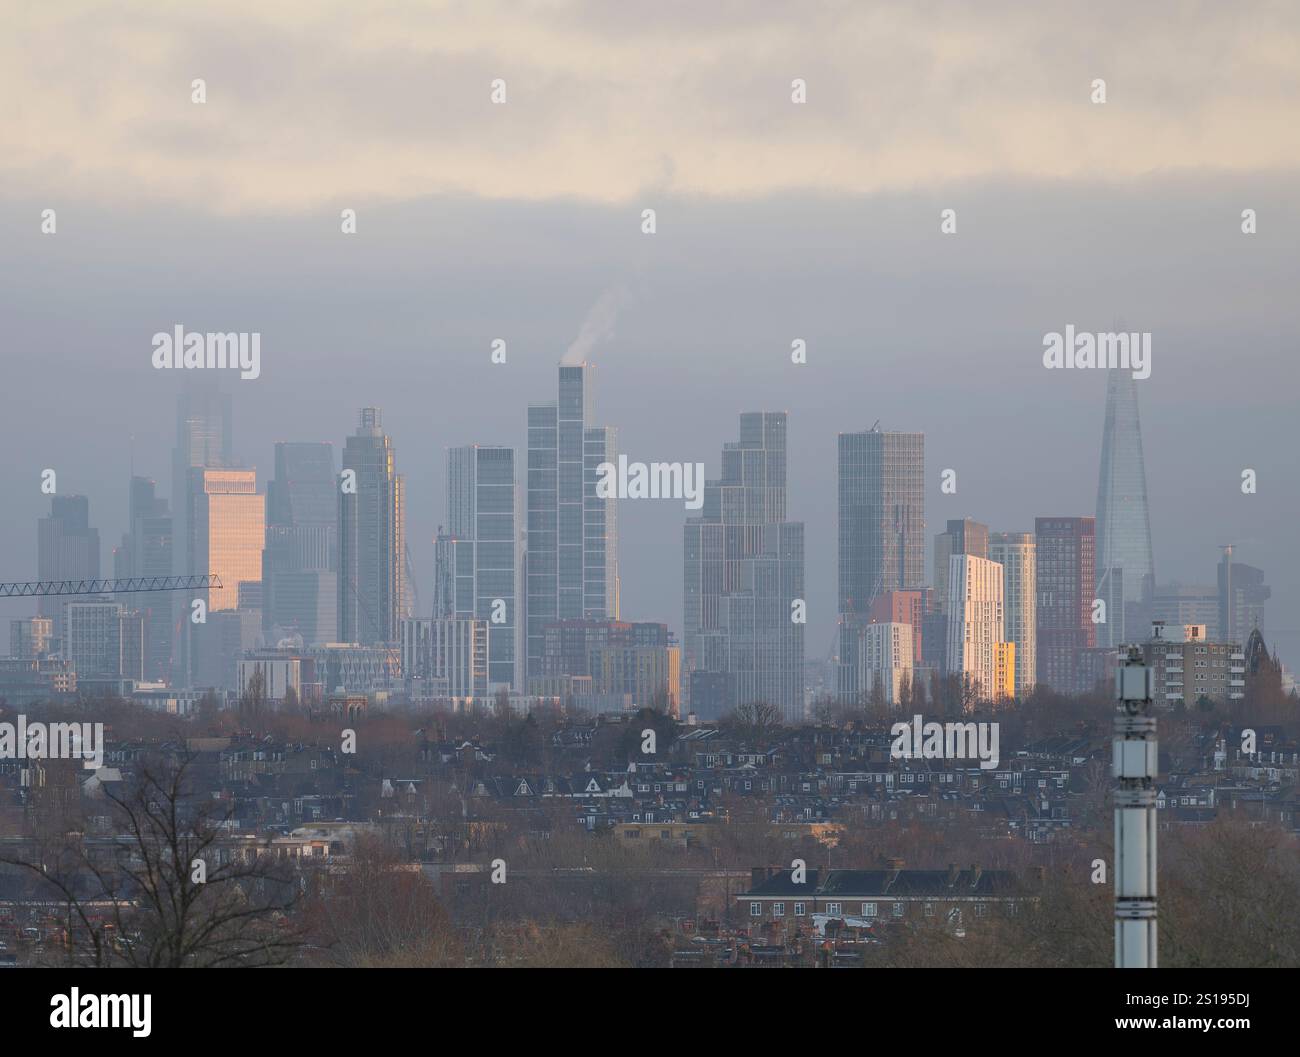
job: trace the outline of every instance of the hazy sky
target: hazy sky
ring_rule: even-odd
[[[1300,214],[1300,17],[1294,4],[660,4],[344,5],[8,4],[0,54],[0,363],[0,579],[34,579],[40,470],[57,468],[61,492],[88,493],[109,574],[111,547],[124,529],[130,458],[168,494],[178,373],[151,369],[151,335],[173,327],[262,333],[262,377],[226,383],[235,396],[235,449],[266,481],[275,440],[332,440],[339,449],[363,403],[380,405],[409,483],[408,530],[425,606],[431,597],[432,535],[445,514],[445,448],[467,442],[523,444],[526,403],[555,398],[555,366],[596,308],[597,405],[631,459],[703,461],[712,477],[741,410],[789,410],[791,516],[808,522],[809,659],[826,653],[835,614],[835,433],[872,426],[926,432],[929,533],[950,517],[975,516],[995,529],[1032,530],[1034,516],[1095,513],[1105,372],[1044,370],[1043,333],[1065,329],[1151,331],[1153,374],[1139,385],[1158,580],[1211,584],[1220,543],[1265,569],[1274,592],[1267,620],[1291,666],[1300,652],[1300,575],[1293,544],[1300,513],[1296,404]],[[681,623],[681,502],[622,502],[623,617]],[[957,495],[939,494],[942,469],[958,471]],[[357,210],[357,235],[340,233],[340,209]],[[808,341],[808,364],[790,364],[792,339]],[[658,233],[641,234],[641,209],[657,209]],[[496,337],[508,341],[508,364],[488,362]],[[939,233],[943,208],[957,210],[957,234]],[[807,80],[807,104],[791,104],[791,79]],[[41,210],[57,210],[57,235],[41,234]],[[1258,471],[1258,494],[1239,491],[1245,467]],[[1244,208],[1257,210],[1258,234],[1241,234]],[[506,80],[507,104],[490,103],[492,79]],[[206,79],[207,103],[191,103],[192,79]],[[1107,103],[1090,103],[1093,79],[1106,79]],[[0,617],[29,613],[32,604],[9,602]]]

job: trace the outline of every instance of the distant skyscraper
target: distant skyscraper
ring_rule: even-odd
[[[231,400],[205,372],[188,372],[202,377],[186,379],[187,388],[178,396],[176,442],[173,452],[171,510],[173,575],[205,575],[214,570],[190,566],[194,556],[191,550],[191,469],[222,468],[233,465],[233,445]],[[178,685],[186,685],[191,670],[188,655],[190,637],[184,630],[190,615],[190,604],[196,595],[176,593],[168,597],[172,629],[181,628],[171,651],[173,677]]]
[[[522,627],[519,617],[517,582],[519,566],[516,484],[513,448],[471,445],[451,449],[448,454],[448,531],[440,534],[437,542],[434,620],[454,617],[484,621],[489,639],[488,681],[522,689],[522,672],[515,667]]]
[[[1227,546],[1218,567],[1218,627],[1223,641],[1241,644],[1245,642],[1255,629],[1264,630],[1264,604],[1271,596],[1271,590],[1266,584],[1263,570],[1232,560],[1232,546]]]
[[[946,653],[950,671],[960,675],[976,692],[976,699],[984,701],[997,700],[1004,695],[998,679],[998,650],[1006,642],[1003,585],[1003,570],[999,563],[964,553],[951,555],[949,562],[948,639]]]
[[[51,513],[38,521],[38,542],[37,575],[39,580],[71,580],[92,579],[100,577],[100,543],[98,530],[89,525],[89,506],[87,497],[75,495],[51,495]],[[38,598],[38,615],[51,618],[55,636],[60,638],[64,633],[63,612],[66,600],[58,596],[43,596]]]
[[[142,680],[144,625],[142,614],[110,600],[72,602],[67,604],[67,639],[63,654],[77,674],[79,681],[100,678],[127,678],[137,681]]]
[[[1036,518],[1035,522],[1037,601],[1037,682],[1047,684],[1060,693],[1083,693],[1092,690],[1092,684],[1081,662],[1080,651],[1096,648],[1095,627],[1092,621],[1093,591],[1095,584],[1095,519],[1091,517]]]
[[[965,554],[981,558],[988,558],[989,531],[987,526],[970,518],[948,520],[945,532],[936,535],[934,550],[934,581],[936,603],[947,613],[948,599],[948,578],[951,556]]]
[[[337,572],[337,534],[340,487],[335,469],[332,444],[312,442],[282,442],[275,445],[275,477],[267,485],[267,523],[263,567],[262,613],[264,630],[269,634],[277,628],[285,635],[297,633],[308,646],[337,640],[338,577]]]
[[[255,645],[245,614],[238,614],[240,584],[261,584],[261,552],[265,538],[265,496],[257,494],[257,473],[251,469],[207,469],[191,467],[188,494],[190,536],[186,548],[188,566],[211,572],[221,580],[221,586],[197,593],[207,604],[207,619],[197,624],[191,619],[192,602],[181,615],[182,639],[185,643],[186,686],[233,686],[240,648]],[[213,673],[227,673],[220,678]]]
[[[114,576],[119,578],[142,577],[165,577],[173,574],[174,560],[173,520],[167,500],[157,496],[154,479],[133,475],[130,483],[128,532],[123,536],[121,545],[114,550]],[[142,603],[139,612],[144,628],[143,678],[153,681],[168,679],[171,671],[173,600],[166,594],[128,594],[118,599],[125,604]]]
[[[1106,603],[1106,621],[1097,627],[1098,646],[1114,647],[1145,636],[1147,630],[1139,626],[1142,602],[1154,581],[1152,546],[1136,383],[1130,371],[1114,370],[1108,372],[1108,386],[1096,515],[1096,597]]]
[[[229,394],[219,392],[212,384],[195,383],[193,387],[179,395],[177,407],[177,439],[173,454],[173,496],[174,538],[180,542],[190,539],[189,510],[182,498],[187,496],[190,484],[190,470],[196,468],[225,468],[233,463],[231,400]],[[174,571],[178,575],[201,575],[210,571],[205,569],[191,569],[187,564],[190,557],[183,545],[176,548]]]
[[[342,641],[367,645],[399,642],[399,623],[408,605],[405,566],[404,478],[395,471],[395,451],[390,438],[382,430],[380,409],[367,407],[360,412],[360,424],[356,434],[347,439],[343,453],[344,480],[340,488],[338,544],[339,551],[338,580],[339,637]],[[355,490],[350,490],[348,470],[355,472]]]
[[[885,592],[920,588],[924,583],[925,539],[924,494],[924,436],[920,433],[871,431],[839,434],[838,442],[837,492],[838,496],[838,609],[840,617],[837,692],[842,699],[856,700],[861,690],[857,684],[858,629],[865,621],[875,598]]]
[[[721,479],[706,482],[702,515],[689,518],[684,526],[684,649],[687,669],[717,698],[716,675],[726,675],[724,704],[732,706],[760,702],[778,707],[788,722],[803,719],[804,625],[792,621],[792,602],[804,598],[804,525],[786,520],[787,482],[787,415],[783,412],[754,412],[740,415],[740,440],[723,445]]]
[[[875,696],[875,687],[880,686],[880,697],[884,703],[892,707],[899,704],[903,682],[913,678],[915,650],[912,624],[908,623],[884,622],[867,624],[860,629],[858,663],[859,670],[858,679],[864,694]]]
[[[1167,585],[1155,585],[1142,605],[1142,623],[1129,631],[1132,637],[1141,641],[1150,633],[1152,622],[1160,621],[1170,626],[1205,625],[1210,641],[1220,641],[1226,638],[1220,626],[1222,600],[1216,587],[1208,585],[1189,585],[1175,583]]]
[[[927,587],[902,590],[893,590],[882,592],[876,596],[866,618],[871,623],[904,623],[912,628],[913,666],[921,666],[923,662],[923,632],[925,619],[933,607],[933,590]]]
[[[1014,644],[1014,694],[1021,701],[1032,691],[1036,677],[1036,587],[1037,583],[1036,542],[1031,533],[1003,532],[989,534],[989,558],[1003,566],[1003,586],[1005,617],[1005,638]]]
[[[619,587],[615,498],[599,498],[596,493],[599,463],[617,461],[614,429],[592,425],[591,365],[560,366],[558,402],[528,407],[526,602],[525,612],[527,676],[541,676],[545,625],[557,620],[618,618]]]
[[[188,555],[191,567],[203,569],[217,576],[223,586],[207,591],[207,608],[210,612],[237,608],[241,582],[261,582],[265,500],[256,490],[256,471],[252,469],[194,469],[190,471]]]

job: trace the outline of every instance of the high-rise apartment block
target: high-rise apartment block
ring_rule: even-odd
[[[977,700],[994,701],[1006,696],[1005,645],[1005,623],[1002,567],[999,563],[967,554],[954,554],[949,559],[947,620],[948,632],[947,655],[949,672],[960,675]],[[1000,648],[1003,661],[1003,679],[998,678]],[[1014,690],[1014,673],[1010,688]]]
[[[858,634],[878,598],[886,592],[918,589],[924,585],[925,539],[924,494],[924,436],[919,433],[886,432],[875,429],[838,435],[837,467],[839,662],[836,674],[836,691],[841,700],[856,701],[862,689],[857,682]]]
[[[1014,645],[1013,696],[1022,700],[1030,694],[1036,679],[1036,641],[1037,619],[1036,589],[1037,581],[1037,555],[1035,539],[1031,533],[1015,532],[998,532],[989,535],[988,557],[1002,566],[1005,622],[1005,638]]]
[[[488,681],[495,685],[522,689],[517,662],[522,634],[518,589],[520,563],[516,481],[513,448],[473,445],[450,449],[448,457],[448,527],[437,538],[434,618],[476,619],[486,623],[490,640]]]
[[[1154,671],[1154,702],[1165,707],[1193,706],[1204,699],[1219,705],[1245,698],[1246,659],[1243,646],[1239,643],[1211,642],[1204,625],[1166,625],[1156,621],[1147,641],[1142,644],[1144,663]]]
[[[864,696],[870,698],[878,697],[892,708],[900,703],[903,685],[913,678],[915,650],[911,623],[883,622],[867,624],[860,629],[858,657],[858,681]]]
[[[721,478],[706,482],[702,514],[688,519],[684,529],[684,651],[693,696],[696,676],[723,676],[723,705],[766,703],[779,708],[787,721],[803,720],[804,624],[794,619],[804,596],[804,525],[787,520],[787,415],[783,412],[753,412],[740,415],[740,440],[723,446]]]
[[[1080,652],[1096,647],[1095,626],[1092,620],[1095,579],[1095,519],[1091,517],[1045,517],[1035,521],[1037,605],[1036,622],[1037,682],[1047,684],[1059,693],[1086,693],[1093,689],[1087,667],[1081,664]]]
[[[619,590],[616,499],[597,496],[598,466],[617,460],[615,430],[593,424],[592,367],[585,364],[560,366],[558,401],[528,406],[526,600],[525,604],[527,676],[542,675],[545,626],[558,620],[619,618]]]

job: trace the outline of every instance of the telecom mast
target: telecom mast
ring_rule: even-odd
[[[1115,721],[1113,748],[1113,772],[1120,785],[1115,794],[1115,967],[1120,968],[1155,968],[1157,964],[1157,866],[1155,783],[1157,771],[1156,719],[1151,715],[1153,672],[1144,663],[1140,647],[1129,646],[1126,659],[1118,668],[1116,682],[1120,709]],[[1162,629],[1157,627],[1153,642],[1160,642]]]

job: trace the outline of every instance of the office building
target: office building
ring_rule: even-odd
[[[55,495],[50,496],[51,505],[50,514],[38,520],[37,579],[44,581],[62,581],[95,579],[100,577],[100,542],[98,530],[89,525],[89,501],[84,495]],[[64,631],[63,617],[64,598],[59,596],[40,596],[37,600],[37,615],[52,620],[54,637],[62,638]]]
[[[156,483],[152,478],[135,475],[130,480],[128,516],[129,529],[114,552],[114,577],[121,579],[137,577],[159,578],[173,575],[175,561],[174,552],[173,519],[167,500],[156,495]],[[169,593],[132,593],[118,598],[125,604],[138,606],[144,622],[144,678],[153,681],[165,681],[171,677],[173,601]]]
[[[64,655],[80,681],[99,679],[128,679],[139,682],[143,680],[144,623],[142,614],[109,600],[86,600],[67,603],[65,614],[67,622]]]
[[[1218,566],[1218,618],[1219,633],[1225,641],[1244,642],[1255,629],[1264,631],[1264,604],[1271,596],[1271,589],[1266,585],[1263,570],[1232,560],[1233,548],[1228,545]]]
[[[52,650],[53,630],[53,619],[48,617],[29,617],[10,620],[10,657],[22,660],[40,660],[49,655]]]
[[[320,442],[282,442],[275,445],[275,476],[267,485],[267,525],[263,557],[262,624],[271,645],[297,637],[306,646],[338,639],[337,535],[340,487],[331,444]]]
[[[399,642],[399,620],[411,616],[405,563],[404,480],[395,469],[395,451],[390,437],[382,429],[380,409],[363,408],[357,433],[347,439],[343,453],[343,475],[339,497],[338,562],[338,607],[339,635],[345,642],[367,645]]]
[[[191,473],[197,469],[223,469],[234,465],[231,396],[220,391],[219,383],[205,372],[186,372],[186,388],[177,399],[176,443],[173,449],[171,512],[173,575],[182,576],[210,574],[216,570],[191,565],[197,556],[192,548],[192,514]],[[173,683],[179,686],[187,686],[192,667],[188,654],[191,638],[187,630],[193,599],[206,597],[201,593],[174,592],[157,604],[170,610],[169,627],[181,629],[170,649]]]
[[[1109,374],[1096,514],[1096,598],[1106,602],[1105,621],[1097,625],[1097,646],[1112,648],[1128,642],[1130,623],[1140,635],[1141,603],[1154,581],[1153,558],[1136,382],[1129,371],[1111,370]]]

